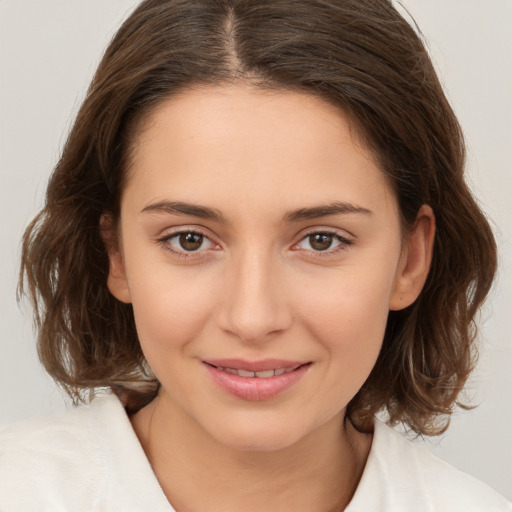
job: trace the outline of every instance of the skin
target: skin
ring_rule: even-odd
[[[378,358],[389,310],[408,307],[420,293],[429,269],[435,227],[432,211],[424,205],[411,232],[402,233],[396,195],[371,154],[356,139],[343,112],[315,97],[295,92],[262,92],[245,85],[192,88],[160,105],[148,118],[136,141],[126,187],[122,195],[118,244],[107,244],[110,258],[109,289],[121,302],[132,303],[142,350],[162,386],[157,399],[132,417],[133,425],[168,499],[179,512],[204,510],[228,512],[232,510],[317,511],[341,510],[348,504],[360,479],[371,445],[371,435],[359,434],[345,418],[346,406],[365,381]],[[251,361],[274,358],[311,363],[303,378],[287,390],[265,401],[248,401],[229,394],[215,383],[202,362],[209,358],[238,358]],[[289,212],[341,202],[357,209],[309,218],[291,219]],[[222,215],[222,220],[175,212],[161,205],[176,201],[209,207]],[[204,237],[198,250],[186,252],[176,233],[201,232]],[[311,233],[334,233],[323,240],[330,247],[320,251]]]

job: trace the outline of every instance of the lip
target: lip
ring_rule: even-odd
[[[203,362],[214,366],[226,368],[231,368],[255,372],[281,368],[295,368],[304,364],[308,363],[308,361],[297,361],[277,359],[268,359],[251,362],[246,360],[230,358],[232,359],[208,359],[203,361]]]
[[[282,393],[300,381],[310,368],[311,362],[270,359],[255,362],[251,362],[235,359],[219,359],[203,361],[203,365],[218,386],[224,391],[238,398],[248,401],[261,401],[268,400]],[[287,369],[296,368],[292,371],[266,378],[254,377],[243,377],[220,370],[217,367],[245,370],[254,372],[275,369]]]

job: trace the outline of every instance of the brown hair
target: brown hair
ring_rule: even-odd
[[[108,261],[100,231],[100,216],[107,211],[116,221],[130,148],[139,124],[161,101],[191,86],[243,82],[265,89],[289,89],[313,94],[345,110],[396,189],[405,229],[411,226],[422,203],[430,205],[435,213],[437,229],[432,267],[426,284],[416,303],[404,310],[390,312],[381,354],[369,378],[348,406],[348,416],[360,430],[369,430],[374,413],[385,408],[392,423],[403,421],[418,433],[432,434],[445,428],[456,400],[475,362],[475,315],[489,290],[496,269],[496,249],[491,229],[463,180],[465,149],[459,124],[445,96],[421,39],[387,0],[147,0],[141,3],[118,31],[103,57],[48,185],[45,207],[27,228],[23,241],[20,293],[26,288],[35,306],[39,355],[46,369],[76,401],[82,398],[84,390],[108,385],[135,410],[152,399],[159,385],[145,363],[138,340],[131,306],[117,301],[107,290]]]

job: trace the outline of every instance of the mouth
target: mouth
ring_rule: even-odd
[[[312,364],[310,363],[305,363],[292,366],[284,367],[280,367],[272,369],[265,370],[255,371],[239,368],[226,367],[205,362],[208,365],[222,372],[233,375],[237,375],[241,377],[248,378],[269,378],[286,374],[294,371],[304,366]]]
[[[201,361],[217,386],[222,390],[232,396],[247,401],[260,401],[269,400],[283,393],[298,384],[305,376],[313,363],[296,361],[274,360],[269,359],[258,362],[250,362],[232,359],[214,360]]]

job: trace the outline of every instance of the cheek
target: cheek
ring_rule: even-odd
[[[146,265],[140,275],[132,274],[130,281],[130,289],[135,320],[138,334],[142,349],[148,359],[158,357],[166,352],[182,351],[187,349],[188,344],[194,340],[210,318],[214,300],[216,288],[206,274],[198,271],[185,272],[176,270],[169,266],[158,265],[158,272],[153,272],[151,267]]]
[[[388,315],[389,287],[383,286],[378,290],[376,281],[372,285],[350,285],[345,281],[344,285],[332,286],[323,296],[321,300],[310,301],[306,327],[309,335],[321,345],[323,354],[322,363],[323,372],[321,381],[322,399],[325,404],[326,420],[345,407],[361,388],[373,369],[380,353]]]
[[[365,267],[358,270],[354,268],[342,269],[324,283],[321,293],[309,294],[301,300],[305,325],[312,336],[320,342],[328,353],[331,363],[339,368],[340,364],[347,373],[370,372],[374,364],[382,345],[389,309],[389,301],[393,285],[392,274],[384,269]]]

